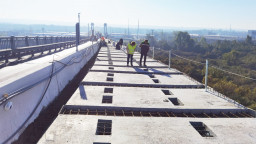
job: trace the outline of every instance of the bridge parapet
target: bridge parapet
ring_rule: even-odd
[[[61,42],[72,41],[76,40],[76,37],[74,36],[37,36],[33,37],[27,36],[11,36],[9,37],[0,37],[0,49],[15,49],[21,47],[26,47],[30,46],[41,45],[55,43]],[[85,39],[89,37],[81,36],[80,39]]]
[[[30,55],[33,57],[35,53],[39,53],[43,54],[45,51],[49,51],[50,54],[53,49],[55,53],[58,50],[62,50],[68,48],[74,47],[76,43],[75,37],[16,37],[10,36],[12,37],[0,37],[0,48],[3,44],[6,48],[4,49],[0,49],[0,61],[5,61],[5,63],[9,63],[9,59],[21,59],[22,56]],[[90,39],[86,37],[82,37],[80,40],[80,44],[82,44],[90,40]],[[7,48],[7,47],[11,47],[12,48]]]

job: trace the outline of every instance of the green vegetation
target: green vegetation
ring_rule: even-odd
[[[156,47],[161,47],[155,51],[155,58],[167,64],[168,64],[168,50],[172,49],[172,52],[183,57],[191,59],[200,62],[205,63],[205,59],[209,59],[209,75],[208,80],[209,86],[213,88],[219,92],[237,101],[245,106],[249,107],[256,110],[256,81],[248,79],[222,71],[216,68],[216,67],[251,78],[256,79],[256,46],[253,45],[251,36],[247,36],[246,40],[242,42],[232,41],[217,41],[210,44],[207,43],[205,38],[201,38],[200,40],[192,39],[187,32],[175,32],[173,40],[171,42],[166,40],[160,39],[154,41]],[[195,79],[204,83],[205,65],[192,62],[182,59],[178,57],[172,56],[172,67],[177,69],[187,74]]]

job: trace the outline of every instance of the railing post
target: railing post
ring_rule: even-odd
[[[44,44],[47,44],[47,37],[45,35],[44,40]]]
[[[15,42],[14,38],[16,37],[12,36],[10,38],[10,45],[12,50],[15,49]]]
[[[169,52],[169,70],[171,67],[171,49]]]
[[[53,38],[53,36],[51,36],[51,43],[54,43]]]
[[[207,91],[207,87],[208,79],[208,60],[206,58],[206,66],[205,79],[205,91]]]
[[[29,46],[28,37],[27,35],[25,38],[25,42],[26,46]]]
[[[39,37],[37,35],[36,40],[36,45],[39,45]]]
[[[153,60],[154,58],[154,46],[153,48]]]
[[[92,46],[91,46],[93,54],[94,56],[94,51],[93,44],[93,40],[92,42]]]
[[[76,51],[78,51],[78,46],[80,43],[80,24],[78,23],[76,23]]]

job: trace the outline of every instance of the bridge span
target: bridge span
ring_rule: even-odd
[[[75,143],[98,144],[122,144],[131,143],[135,144],[148,143],[156,144],[171,143],[183,144],[192,143],[256,143],[256,138],[255,111],[244,107],[233,101],[220,96],[217,92],[209,90],[205,91],[203,84],[194,80],[178,70],[171,68],[151,58],[147,60],[147,67],[139,67],[139,61],[140,55],[137,51],[134,55],[134,60],[133,67],[127,66],[125,49],[121,50],[116,50],[113,46],[109,45],[106,47],[102,47],[98,54],[94,65],[89,72],[84,78],[80,85],[65,105],[61,109],[58,116],[42,136],[38,142],[39,144],[58,143]]]

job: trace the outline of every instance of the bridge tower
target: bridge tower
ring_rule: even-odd
[[[104,23],[104,35],[106,38],[108,34],[107,29],[107,23]]]
[[[91,23],[91,26],[92,36],[94,36],[94,23]]]
[[[88,24],[88,38],[89,36],[90,30],[89,29],[90,25],[89,27],[89,22]]]

